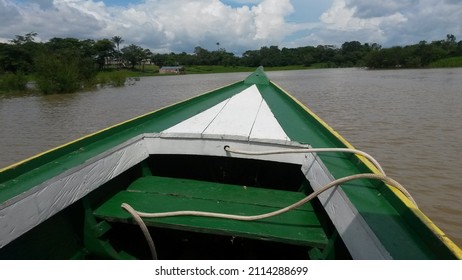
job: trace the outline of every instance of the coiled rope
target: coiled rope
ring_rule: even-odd
[[[137,211],[127,203],[122,203],[121,207],[131,214],[140,227],[148,242],[153,258],[157,260],[157,255],[154,243],[146,226],[141,218],[158,218],[178,216],[197,216],[219,218],[246,221],[252,221],[272,217],[290,211],[303,205],[327,190],[341,184],[351,181],[361,179],[366,179],[379,180],[401,191],[417,208],[417,204],[408,191],[399,183],[393,179],[383,174],[362,173],[344,177],[334,180],[306,197],[286,207],[275,211],[258,215],[246,216],[220,213],[197,211],[177,211],[157,213],[148,213]],[[348,152],[362,155],[369,159],[378,169],[383,171],[378,162],[369,155],[361,151],[346,149],[306,149],[284,150],[257,152],[252,152],[233,150],[228,146],[225,146],[225,150],[228,152],[251,155],[261,155],[289,153],[306,153],[319,151],[320,152]]]

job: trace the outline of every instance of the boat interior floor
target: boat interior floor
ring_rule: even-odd
[[[179,155],[151,155],[150,158],[133,168],[131,173],[136,176],[124,184],[119,178],[113,181],[121,183],[111,197],[96,204],[92,202],[88,204],[86,218],[86,248],[97,258],[150,258],[148,244],[141,230],[129,213],[120,206],[125,202],[139,212],[156,213],[187,210],[250,216],[264,214],[281,209],[302,199],[312,191],[308,181],[304,178],[299,165],[245,159]],[[319,202],[314,200],[297,208],[276,216],[259,220],[245,221],[209,217],[183,216],[156,218],[143,218],[156,246],[157,254],[160,259],[313,259],[339,258],[338,253],[347,251]],[[113,183],[105,190],[114,190]],[[347,253],[339,257],[348,259]]]
[[[138,179],[125,191],[120,192],[96,210],[94,215],[109,220],[128,221],[131,217],[120,207],[122,203],[127,203],[139,211],[151,213],[187,210],[218,212],[229,214],[254,215],[275,211],[303,198],[304,193],[264,189],[184,179],[151,176]],[[298,244],[315,245],[325,245],[327,239],[313,210],[308,203],[299,208],[277,216],[258,221],[251,222],[214,218],[187,216],[160,218],[153,219],[149,218],[144,219],[147,225],[187,229],[193,231],[204,231],[212,233],[234,234],[240,236],[246,236]]]
[[[230,251],[247,244],[245,252],[246,258],[254,255],[256,251],[251,249],[264,241],[271,242],[274,246],[288,249],[290,257],[301,258],[300,252],[307,252],[306,248],[318,248],[322,250],[328,246],[329,240],[311,204],[306,204],[298,208],[277,216],[253,221],[242,221],[210,217],[182,216],[158,218],[142,218],[151,231],[155,242],[166,258],[185,257],[190,248],[198,247],[194,251],[203,253],[207,252],[206,247],[212,248],[213,258],[220,254],[215,248],[224,246],[228,248],[227,259]],[[129,203],[136,211],[151,213],[188,210],[214,212],[239,215],[258,215],[281,209],[305,197],[305,193],[251,187],[186,179],[155,176],[146,176],[136,180],[125,190],[118,193],[99,207],[92,213],[98,218],[113,223],[132,224],[133,220],[128,212],[121,208],[121,203]],[[127,226],[119,225],[120,230],[127,230]],[[172,254],[182,248],[181,253]],[[278,255],[283,251],[277,249]],[[205,241],[209,246],[203,246]],[[267,252],[262,255],[270,256]],[[238,254],[240,258],[245,257]],[[204,234],[209,237],[204,238]]]

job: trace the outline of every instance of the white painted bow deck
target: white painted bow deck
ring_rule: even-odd
[[[180,136],[198,137],[235,140],[275,140],[278,142],[286,142],[290,140],[272,113],[268,105],[261,95],[257,87],[254,85],[245,90],[199,114],[192,117],[162,132],[162,136]]]

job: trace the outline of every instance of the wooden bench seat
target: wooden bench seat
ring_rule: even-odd
[[[149,176],[140,178],[131,184],[128,189],[117,194],[94,211],[95,216],[113,222],[132,222],[131,216],[120,207],[123,202],[128,203],[135,209],[142,212],[161,212],[185,210],[205,211],[243,215],[253,215],[271,212],[289,205],[305,197],[302,193],[248,187],[184,179]],[[148,226],[169,228],[190,231],[268,240],[300,245],[323,248],[327,245],[328,240],[310,204],[306,204],[299,208],[277,216],[255,221],[240,221],[217,218],[186,216],[159,218],[142,218]]]

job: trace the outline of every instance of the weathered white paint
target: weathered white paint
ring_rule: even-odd
[[[232,156],[223,149],[226,144],[236,148],[257,151],[265,150],[269,148],[279,149],[284,148],[307,147],[299,144],[275,140],[271,143],[254,141],[240,141],[224,139],[188,138],[186,134],[181,137],[177,136],[173,138],[160,138],[161,134],[144,134],[136,137],[87,161],[83,164],[75,167],[35,187],[24,193],[0,204],[0,249],[12,241],[94,190],[115,177],[149,157],[149,154],[186,154],[197,155]],[[274,155],[261,157],[262,160],[266,160],[301,164],[304,157],[300,154],[291,154],[287,155]],[[248,156],[233,155],[233,157],[252,158]]]
[[[209,138],[231,138],[242,139],[249,138],[253,126],[263,100],[256,86],[254,85],[240,93],[233,96],[222,110],[208,126],[207,128],[202,134]]]
[[[177,154],[196,155],[213,156],[232,157],[254,159],[259,159],[268,161],[285,162],[301,165],[305,157],[305,154],[281,154],[257,156],[234,154],[229,153],[224,150],[224,146],[229,146],[235,149],[239,149],[256,152],[270,150],[284,150],[282,149],[292,150],[298,148],[308,148],[308,145],[303,145],[297,142],[290,142],[283,140],[241,140],[233,138],[218,139],[213,137],[209,138],[204,136],[195,137],[188,134],[181,135],[177,133],[174,137],[161,134],[145,134],[145,140],[147,148],[150,154]]]
[[[53,178],[12,199],[5,202],[0,205],[0,248],[6,245],[10,242],[65,208],[131,167],[145,159],[149,156],[145,143],[142,137],[137,137],[92,159],[83,164],[65,172],[59,176]]]
[[[163,131],[162,134],[166,136],[170,136],[174,137],[176,135],[189,135],[194,136],[201,135],[221,111],[225,105],[229,102],[230,98],[188,119]]]
[[[282,128],[274,116],[269,107],[267,103],[263,100],[262,102],[249,138],[251,140],[256,140],[275,139],[289,141],[291,140],[289,138]]]
[[[257,87],[253,85],[219,104],[176,125],[161,132],[165,136],[171,136],[180,135],[199,136],[208,138],[227,139],[245,140],[270,139],[275,140],[290,141],[290,140],[272,113],[269,107],[261,95]]]
[[[341,188],[337,187],[328,190],[319,195],[318,197],[338,232],[354,259],[371,259],[375,260],[384,259],[393,259],[363,218],[348,198]],[[316,191],[334,180],[334,178],[317,155],[313,158],[307,157],[302,166],[302,171],[312,187]]]

